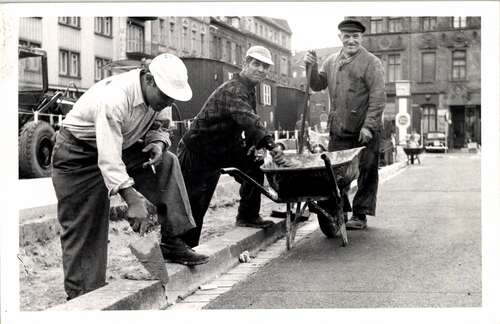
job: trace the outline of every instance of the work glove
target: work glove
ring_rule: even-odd
[[[149,160],[141,165],[145,168],[149,166],[150,165],[156,165],[160,160],[162,156],[164,147],[166,145],[162,142],[158,141],[157,142],[153,142],[144,147],[145,148],[141,151],[148,154],[148,151],[150,156]]]
[[[363,127],[360,132],[358,140],[361,144],[368,144],[371,140],[373,137],[373,136],[370,130],[366,128]]]
[[[308,51],[307,51],[303,59],[305,65],[311,65],[317,63],[317,56],[315,51],[311,50],[310,50]]]
[[[150,231],[154,225],[158,223],[156,207],[140,193],[132,187],[129,187],[118,191],[128,205],[127,214],[127,219],[133,231],[138,232],[141,236]]]

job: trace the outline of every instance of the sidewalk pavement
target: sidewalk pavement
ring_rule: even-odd
[[[210,256],[210,263],[192,268],[177,264],[168,264],[168,268],[170,279],[165,290],[158,280],[144,281],[120,279],[94,291],[74,299],[66,303],[47,309],[64,311],[73,310],[126,310],[149,309],[165,309],[170,304],[189,295],[201,285],[215,278],[238,264],[238,257],[243,252],[248,250],[251,254],[272,243],[285,234],[284,219],[271,227],[266,229],[241,228],[237,227],[224,235],[213,239],[197,247],[196,251]],[[36,192],[45,192],[45,198],[37,197],[39,205],[41,201],[48,205],[35,206],[37,203],[32,203],[28,208],[20,209],[20,246],[47,240],[60,234],[60,228],[56,216],[56,202],[53,194],[52,183],[43,180]],[[212,203],[218,204],[238,194],[239,184],[227,176],[222,176],[213,198]],[[120,198],[112,200],[111,211],[111,219],[117,219],[122,218],[126,210],[126,206]],[[380,169],[379,173],[381,180],[390,177],[406,165],[406,161],[402,161]],[[271,201],[265,198],[262,205],[277,205]],[[354,182],[351,190],[355,190],[356,186]]]

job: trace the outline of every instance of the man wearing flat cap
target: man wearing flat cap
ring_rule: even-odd
[[[344,150],[363,146],[367,147],[361,152],[359,169],[358,188],[351,207],[346,193],[343,193],[344,207],[345,212],[353,210],[352,216],[346,225],[347,229],[365,229],[367,225],[366,215],[375,216],[378,184],[378,164],[380,133],[382,126],[382,113],[385,106],[385,86],[383,65],[377,57],[366,50],[361,44],[365,28],[361,22],[347,18],[338,25],[339,37],[343,44],[341,51],[327,57],[319,71],[315,51],[309,51],[304,58],[304,62],[311,67],[311,77],[310,86],[315,91],[320,91],[328,87],[330,103],[329,126],[330,136],[329,151]],[[328,208],[330,202],[323,202],[323,207]]]

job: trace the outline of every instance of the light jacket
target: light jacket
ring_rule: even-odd
[[[358,136],[362,127],[366,128],[373,132],[381,131],[382,124],[382,113],[385,106],[385,85],[383,65],[379,59],[361,46],[359,51],[352,57],[346,59],[342,52],[330,55],[324,62],[319,72],[317,64],[312,65],[310,86],[315,91],[319,91],[328,87],[330,102],[329,127],[331,135],[345,138]]]
[[[132,186],[134,182],[127,172],[125,164],[122,160],[122,151],[140,140],[144,140],[145,145],[156,141],[160,141],[168,145],[169,141],[169,134],[155,123],[159,113],[145,105],[140,83],[140,70],[137,69],[101,80],[84,93],[64,119],[63,124],[75,137],[98,149],[98,165],[110,195],[116,194],[118,190]]]

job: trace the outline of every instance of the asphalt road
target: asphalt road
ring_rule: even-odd
[[[215,309],[335,308],[422,307],[481,307],[481,287],[480,156],[474,154],[452,153],[427,155],[420,165],[410,166],[395,177],[384,183],[379,189],[377,217],[370,217],[368,230],[349,232],[350,246],[340,248],[340,239],[326,239],[319,230],[285,254],[269,263],[261,270],[211,302],[204,308]]]

